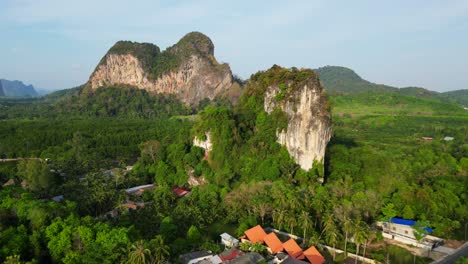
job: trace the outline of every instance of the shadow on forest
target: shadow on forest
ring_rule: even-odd
[[[337,145],[342,145],[348,148],[352,148],[358,146],[354,139],[348,137],[338,136],[340,137],[333,136],[332,137],[329,142],[326,149],[324,163],[324,183],[326,183],[330,172],[329,168],[330,164],[330,150],[332,146]]]

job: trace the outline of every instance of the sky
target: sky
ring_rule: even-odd
[[[38,87],[52,90],[70,88],[85,83],[101,58],[117,40],[126,40],[154,43],[163,49],[174,44],[188,32],[199,31],[210,37],[215,45],[215,55],[219,61],[229,63],[233,73],[245,78],[260,70],[266,70],[274,64],[289,67],[317,68],[328,65],[344,66],[352,69],[365,79],[373,82],[401,87],[418,86],[437,91],[468,89],[468,0],[350,0],[263,1],[175,0],[170,1],[138,0],[0,0],[0,78],[12,80],[18,79]]]

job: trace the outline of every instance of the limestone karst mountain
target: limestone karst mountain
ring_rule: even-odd
[[[218,63],[214,55],[214,45],[208,37],[198,32],[191,32],[183,37],[178,43],[161,52],[158,46],[147,43],[138,43],[127,41],[119,41],[108,51],[92,74],[86,86],[84,91],[93,91],[100,87],[107,87],[117,85],[124,85],[146,90],[150,93],[173,95],[187,105],[196,105],[203,99],[227,98],[235,101],[240,94],[240,85],[234,81],[229,65]]]

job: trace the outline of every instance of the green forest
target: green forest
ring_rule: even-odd
[[[333,135],[328,145],[324,164],[318,164],[308,171],[301,170],[286,149],[276,142],[276,131],[287,126],[287,119],[282,111],[264,112],[263,94],[267,86],[290,82],[296,87],[309,78],[317,78],[313,71],[274,67],[268,71],[255,74],[246,82],[240,103],[234,106],[219,100],[202,102],[197,108],[188,108],[172,97],[149,95],[144,91],[127,87],[100,88],[92,95],[81,92],[80,88],[38,99],[0,99],[0,159],[35,158],[0,162],[0,256],[0,262],[11,263],[164,263],[169,260],[176,264],[180,254],[202,249],[220,253],[219,234],[226,232],[238,237],[247,229],[258,224],[282,230],[305,238],[301,245],[317,245],[330,263],[343,261],[344,256],[334,256],[321,249],[320,243],[363,255],[363,248],[373,243],[382,245],[367,249],[366,256],[382,262],[407,263],[414,260],[409,251],[383,242],[382,234],[371,227],[376,221],[399,217],[426,222],[434,229],[434,236],[463,241],[468,215],[468,112],[457,105],[392,93],[366,92],[349,95],[337,94],[327,96],[332,113]],[[133,186],[155,183],[157,188],[132,199],[145,204],[141,209],[130,210],[123,206],[129,196],[124,190]],[[192,144],[195,137],[205,139],[209,131],[214,149],[208,154]],[[191,194],[180,198],[171,191],[175,187],[191,190]],[[203,177],[205,183],[196,187],[188,184],[189,177]],[[415,263],[427,263],[430,259],[417,257]],[[61,195],[65,198],[60,203],[51,198]],[[115,217],[110,215],[111,210],[118,213]],[[124,168],[130,165],[134,168],[129,171]]]

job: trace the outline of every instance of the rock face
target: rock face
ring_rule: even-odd
[[[225,64],[219,64],[214,57],[214,46],[210,39],[201,33],[193,32],[188,34],[175,45],[162,52],[154,45],[145,43],[119,42],[114,45],[104,57],[89,79],[86,89],[92,91],[100,87],[107,87],[117,85],[124,85],[146,90],[153,94],[169,94],[174,95],[185,104],[196,105],[203,99],[207,98],[212,100],[218,97],[230,96],[230,89],[235,85],[229,65]]]
[[[200,139],[196,137],[195,137],[193,141],[193,145],[204,149],[206,151],[204,152],[209,152],[212,150],[212,146],[211,135],[208,131],[205,135],[206,139],[204,140]]]
[[[278,140],[276,141],[285,146],[290,154],[300,166],[300,167],[306,171],[313,167],[314,161],[320,162],[324,162],[325,151],[327,144],[331,137],[331,115],[328,109],[328,103],[319,82],[318,77],[312,77],[305,81],[298,87],[291,87],[294,85],[292,81],[286,81],[282,90],[290,90],[286,98],[278,96],[283,92],[278,85],[274,85],[267,87],[264,99],[264,108],[266,112],[270,113],[278,107],[286,114],[288,121],[287,130],[277,131]]]

